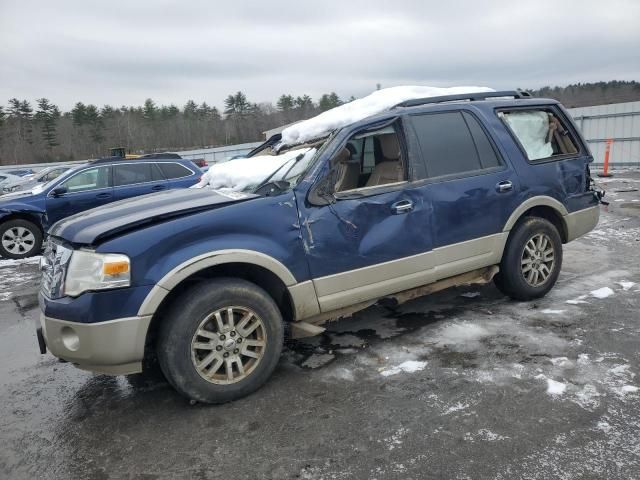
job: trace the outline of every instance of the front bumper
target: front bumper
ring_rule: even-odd
[[[84,323],[72,322],[51,318],[41,314],[40,321],[43,335],[46,345],[53,355],[74,364],[81,369],[113,375],[121,375],[141,372],[147,331],[151,320],[151,316],[139,316],[119,319],[96,323]]]

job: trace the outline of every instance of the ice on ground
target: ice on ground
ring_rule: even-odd
[[[40,260],[41,256],[35,256],[31,257],[22,259],[0,259],[0,268],[20,265],[27,264],[38,264]]]
[[[402,363],[394,367],[381,371],[380,374],[386,377],[398,374],[402,372],[408,373],[412,373],[423,370],[426,366],[428,362],[424,361],[418,361],[410,360]]]
[[[567,300],[566,303],[575,305],[578,304],[587,304],[588,302],[584,300],[589,296],[587,295],[581,295],[575,299]]]
[[[206,173],[202,176],[201,181],[192,188],[201,188],[208,187],[214,189],[228,189],[232,191],[241,191],[249,187],[256,186],[279,168],[289,162],[293,165],[293,160],[300,155],[304,155],[300,162],[305,163],[309,155],[315,154],[316,148],[302,148],[285,152],[280,155],[260,155],[248,158],[237,159],[212,165]],[[283,174],[288,167],[284,167]]]
[[[566,312],[566,310],[548,309],[544,309],[539,312],[546,314],[552,314],[557,315],[562,314]]]
[[[634,285],[635,287],[636,283],[631,281],[618,281],[620,282],[616,282],[623,288],[624,292],[630,290]]]
[[[467,293],[463,293],[459,296],[463,297],[468,298],[473,298],[478,297],[480,296],[480,292],[468,292]]]
[[[334,130],[356,122],[389,109],[397,104],[407,100],[440,96],[470,93],[489,92],[494,90],[486,87],[466,86],[443,88],[423,86],[397,86],[378,90],[365,97],[347,103],[324,112],[317,116],[290,126],[282,131],[282,144],[292,145],[301,143],[321,137]]]
[[[602,287],[602,288],[594,290],[590,292],[590,295],[596,298],[603,299],[608,297],[614,295],[615,292],[609,287]]]
[[[444,415],[448,415],[448,414],[463,410],[471,406],[467,403],[466,403],[459,402],[455,404],[447,408],[447,409],[444,413]]]
[[[552,379],[547,379],[547,393],[551,395],[562,395],[565,391],[567,387],[567,385],[561,382],[558,382]]]

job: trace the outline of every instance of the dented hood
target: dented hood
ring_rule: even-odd
[[[219,207],[224,205],[248,200],[259,197],[257,195],[234,192],[221,192],[208,189],[176,189],[132,198],[112,203],[93,209],[85,211],[61,220],[51,227],[49,234],[76,244],[92,245],[117,234],[174,218]]]

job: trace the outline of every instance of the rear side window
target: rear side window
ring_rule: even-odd
[[[174,179],[186,177],[191,175],[192,173],[189,169],[182,165],[177,163],[159,163],[158,166],[166,179]]]
[[[130,164],[114,165],[114,180],[115,186],[123,186],[144,183],[159,180],[160,175],[159,174],[152,163],[139,163],[135,164]]]
[[[577,143],[574,138],[561,119],[550,109],[532,109],[530,110],[502,111],[497,113],[518,141],[529,161],[539,161],[567,155],[572,155],[578,153]]]
[[[447,112],[441,113],[411,116],[411,122],[418,140],[426,166],[428,177],[437,177],[449,175],[458,175],[498,166],[500,162],[489,140],[475,118],[466,112]]]

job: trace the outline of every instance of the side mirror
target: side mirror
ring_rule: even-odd
[[[55,197],[59,197],[67,193],[68,192],[68,188],[64,186],[60,186],[53,189],[52,194]]]
[[[335,203],[336,199],[334,195],[334,189],[337,178],[337,170],[331,169],[328,174],[312,187],[312,189],[309,194],[308,200],[314,205],[326,205]]]

